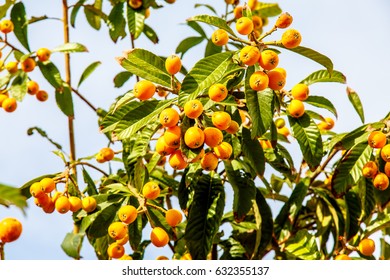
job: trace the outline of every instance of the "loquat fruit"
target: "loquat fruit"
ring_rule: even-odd
[[[272,70],[267,73],[269,80],[269,82],[268,87],[274,90],[280,90],[284,87],[286,82],[286,78],[281,72]]]
[[[184,112],[185,114],[188,118],[193,119],[198,118],[203,112],[203,106],[201,102],[199,100],[195,99],[193,100],[187,101],[184,105]]]
[[[169,74],[174,75],[179,72],[182,66],[181,59],[176,55],[169,55],[165,61],[165,66],[166,70]]]
[[[126,224],[130,224],[134,222],[137,218],[137,210],[134,206],[130,205],[123,205],[118,211],[118,216],[120,220],[121,221]]]
[[[149,99],[153,96],[156,91],[156,86],[151,82],[147,80],[141,80],[135,84],[133,91],[134,92],[134,96],[140,100],[145,100]]]
[[[382,191],[387,189],[389,185],[389,179],[385,173],[379,172],[378,172],[374,178],[373,180],[373,184],[375,188]]]
[[[244,46],[240,51],[240,61],[246,65],[251,66],[257,63],[259,60],[261,54],[258,48],[254,46]]]
[[[225,160],[229,159],[232,154],[233,150],[232,146],[227,142],[222,142],[221,144],[213,148],[214,154],[220,159]]]
[[[323,121],[318,124],[318,128],[321,130],[330,130],[334,127],[335,123],[333,119],[329,117],[325,117],[325,120]]]
[[[119,240],[123,238],[128,232],[128,230],[127,225],[121,222],[114,222],[110,224],[108,228],[108,232],[109,236],[115,240]]]
[[[249,83],[251,88],[256,91],[261,91],[267,88],[269,84],[269,78],[267,74],[262,71],[256,71],[250,76]]]
[[[64,196],[59,196],[55,203],[55,207],[58,213],[63,214],[67,213],[70,209],[70,203],[68,197]]]
[[[188,164],[184,159],[181,150],[176,150],[175,152],[171,154],[169,159],[169,163],[171,167],[177,170],[181,170],[187,167],[188,165]]]
[[[224,100],[227,96],[228,95],[228,91],[225,85],[218,83],[213,85],[209,88],[208,93],[210,99],[216,102],[220,102]]]
[[[204,141],[204,133],[199,127],[195,127],[195,126],[187,129],[184,135],[184,141],[188,148],[189,147],[191,149],[195,149],[200,147],[203,145]]]
[[[290,115],[295,118],[299,118],[300,117],[305,113],[305,109],[304,105],[302,101],[293,99],[288,106],[288,110]]]
[[[51,178],[47,177],[40,180],[40,184],[42,189],[45,193],[49,193],[53,191],[55,189],[56,185],[55,181]]]
[[[160,227],[154,227],[150,235],[150,239],[153,245],[157,247],[163,247],[168,244],[169,240],[169,237],[165,230]]]
[[[7,243],[12,242],[16,240],[20,237],[23,228],[22,225],[19,220],[16,219],[11,217],[7,217],[0,221],[0,239],[3,243]]]
[[[387,141],[386,136],[382,131],[373,131],[369,134],[368,139],[368,143],[370,147],[375,148],[381,148],[385,146]]]
[[[97,202],[95,198],[91,196],[87,196],[82,199],[82,209],[88,213],[93,212],[97,207]]]
[[[369,178],[373,178],[377,175],[378,171],[378,167],[376,163],[377,162],[371,161],[367,161],[369,162],[365,163],[362,169],[362,173],[364,177]]]
[[[51,55],[51,51],[49,49],[45,48],[41,48],[36,51],[37,58],[38,56],[39,61],[44,62],[49,60]]]
[[[12,21],[8,19],[4,19],[0,21],[0,31],[5,34],[12,32],[14,29],[14,25]]]
[[[176,126],[180,119],[179,113],[174,109],[172,108],[166,108],[160,113],[159,120],[161,124],[165,127],[169,127]]]
[[[162,156],[164,156],[172,154],[175,150],[175,148],[170,147],[166,144],[163,136],[162,136],[157,139],[155,150],[156,148],[156,152]]]
[[[214,112],[212,116],[212,122],[215,127],[221,130],[225,130],[230,126],[231,122],[231,117],[227,112],[221,111],[216,111],[218,112]]]
[[[211,171],[216,169],[218,165],[218,158],[215,154],[211,152],[207,152],[203,157],[200,162],[202,169],[207,171]]]
[[[211,148],[212,148],[220,144],[223,140],[223,134],[221,130],[217,128],[213,127],[206,127],[203,132],[204,132],[205,140],[204,139],[205,144]]]
[[[281,14],[278,18],[275,24],[276,27],[281,29],[286,28],[290,26],[293,20],[293,18],[289,13],[285,12],[286,13]]]
[[[216,29],[212,34],[211,39],[214,45],[219,46],[223,46],[227,44],[229,39],[228,33],[223,29]]]
[[[143,1],[141,0],[129,0],[128,3],[131,8],[136,9],[140,8],[143,4]]]
[[[383,146],[380,153],[382,158],[385,162],[390,162],[390,144],[387,144]]]
[[[173,127],[168,127],[163,136],[165,142],[168,147],[176,149],[177,148],[180,146],[181,136],[181,128],[178,126],[171,126]]]
[[[39,87],[38,83],[32,80],[31,80],[27,82],[27,91],[30,95],[34,95],[39,92]]]
[[[180,211],[176,209],[170,209],[165,213],[165,217],[167,224],[171,226],[172,227],[176,227],[182,220],[182,215]]]
[[[17,102],[15,98],[9,97],[5,99],[4,99],[2,103],[2,107],[5,111],[10,113],[15,111],[17,107]]]
[[[124,255],[125,251],[124,246],[116,243],[115,241],[114,243],[110,244],[107,249],[107,253],[110,258],[117,259],[121,258]]]
[[[265,50],[260,53],[259,61],[258,59],[258,61],[260,66],[265,70],[272,70],[278,66],[279,60],[278,54],[272,50]]]
[[[289,49],[294,48],[300,45],[302,39],[301,35],[297,30],[293,29],[288,29],[290,30],[286,30],[282,35],[282,37],[281,41],[284,47],[288,48]]]
[[[21,63],[21,67],[22,71],[27,72],[31,72],[35,69],[36,63],[34,59],[30,57],[29,57],[22,62]]]
[[[247,17],[241,16],[236,22],[236,29],[239,34],[243,35],[247,35],[253,31],[254,27],[252,20]]]
[[[375,249],[375,244],[374,240],[367,238],[363,238],[359,243],[358,248],[360,253],[365,256],[370,256],[374,253]]]
[[[155,182],[151,181],[145,184],[142,189],[142,193],[145,198],[152,200],[156,199],[160,194],[160,189],[159,185]]]
[[[293,88],[291,90],[291,94],[293,98],[299,100],[303,101],[307,99],[309,95],[309,87],[305,84],[300,83],[293,86]]]
[[[230,125],[225,131],[230,134],[236,134],[239,130],[239,125],[236,121],[232,120]]]
[[[253,21],[254,30],[258,31],[259,30],[261,29],[263,25],[263,21],[262,18],[256,15],[252,15],[252,23]]]
[[[43,90],[39,90],[36,94],[35,97],[36,95],[37,100],[42,101],[40,102],[45,102],[48,98],[49,97],[47,92]]]
[[[11,74],[15,74],[18,70],[18,61],[12,61],[8,62],[5,66],[6,70]]]
[[[80,210],[81,208],[82,210],[82,201],[79,197],[75,196],[70,196],[69,199],[70,207],[70,211],[72,212],[76,212]]]

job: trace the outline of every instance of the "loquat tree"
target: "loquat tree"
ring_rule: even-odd
[[[69,120],[70,147],[67,153],[40,128],[32,128],[57,147],[57,155],[64,164],[64,169],[55,174],[45,174],[26,183],[18,189],[0,185],[0,203],[6,206],[15,205],[23,210],[27,199],[32,199],[46,213],[56,213],[73,216],[73,230],[66,234],[61,246],[68,256],[79,260],[82,243],[89,242],[94,249],[98,259],[144,259],[147,246],[170,247],[172,259],[263,259],[271,255],[276,259],[351,259],[350,254],[356,251],[361,259],[374,259],[375,243],[370,236],[381,231],[380,258],[389,259],[390,246],[383,237],[388,234],[390,217],[387,212],[390,195],[389,181],[390,173],[389,114],[376,123],[365,123],[363,108],[357,93],[347,86],[348,98],[364,124],[351,132],[339,133],[332,131],[338,111],[329,98],[311,93],[310,88],[313,84],[326,82],[347,83],[344,74],[334,69],[330,58],[310,48],[301,45],[301,33],[293,27],[293,15],[282,11],[278,4],[253,1],[246,3],[225,0],[227,9],[221,17],[211,5],[204,5],[211,13],[190,17],[186,23],[199,36],[185,38],[178,44],[175,55],[157,54],[134,45],[142,33],[154,43],[158,42],[157,33],[144,22],[152,9],[163,8],[162,1],[148,0],[111,0],[105,5],[99,0],[62,1],[63,9],[64,44],[53,49],[41,48],[33,51],[29,46],[28,27],[38,21],[45,20],[47,16],[29,18],[22,1],[7,1],[0,9],[1,50],[3,55],[0,102],[5,112],[13,112],[24,98],[34,94],[40,102],[47,100],[50,89],[41,89],[38,83],[30,78],[31,71],[39,71],[53,88],[58,107]],[[101,63],[93,62],[84,70],[76,87],[70,80],[70,70],[78,64],[70,64],[70,52],[87,52],[87,46],[69,41],[69,28],[80,14],[83,9],[89,25],[97,30],[106,23],[112,42],[130,37],[132,49],[115,58],[123,70],[113,78],[117,88],[133,84],[106,109],[96,108],[80,93],[79,87]],[[109,144],[89,157],[77,158],[73,125],[75,96],[96,112],[98,127]],[[280,53],[288,55],[300,55],[317,63],[320,69],[303,77],[290,89],[285,88],[289,70],[280,67]],[[0,256],[4,259],[4,245],[17,239],[21,233],[21,225],[6,219],[0,223]],[[188,50],[206,41],[204,54],[188,71],[181,62]],[[50,58],[61,52],[65,55],[64,75]],[[109,164],[114,160],[121,163],[121,168],[107,172],[101,168],[101,164]],[[280,202],[282,206],[277,212],[270,205],[271,200]],[[233,205],[226,205],[226,193],[232,193]],[[300,157],[291,155],[294,143],[298,146]],[[120,142],[121,150],[115,151],[109,146]],[[89,170],[100,172],[102,177],[94,178]],[[278,40],[269,40],[271,34],[279,34]],[[210,35],[203,26],[210,26],[214,30]],[[8,39],[9,32],[15,35],[15,41]],[[324,110],[333,117],[320,115]],[[147,228],[151,228],[150,236],[145,234]],[[228,232],[222,229],[226,226],[232,229]]]

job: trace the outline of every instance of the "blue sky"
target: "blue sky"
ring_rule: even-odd
[[[365,109],[366,122],[374,122],[385,116],[389,111],[390,96],[387,91],[387,83],[390,79],[388,46],[390,42],[388,37],[390,2],[384,0],[364,1],[360,0],[328,1],[299,0],[295,1],[281,0],[279,4],[283,10],[290,13],[294,18],[293,27],[301,32],[303,39],[301,45],[312,48],[330,57],[334,64],[334,68],[344,73],[347,77],[347,84],[359,93]],[[49,101],[41,103],[31,96],[27,96],[12,115],[0,111],[0,182],[18,187],[33,178],[45,174],[61,171],[63,167],[61,160],[52,153],[53,147],[38,135],[27,136],[26,132],[29,127],[38,126],[47,132],[49,136],[68,148],[67,120],[56,106],[52,88],[42,77],[38,70],[30,74],[41,86],[49,92]],[[80,89],[83,95],[97,107],[107,109],[116,97],[132,87],[132,82],[127,83],[122,89],[114,89],[112,80],[115,74],[123,70],[114,59],[124,51],[131,48],[130,40],[127,38],[115,44],[110,41],[107,30],[103,25],[99,33],[86,25],[85,18],[81,11],[76,23],[77,29],[71,29],[71,41],[81,43],[87,46],[89,53],[81,54],[72,54],[72,81],[76,84],[84,68],[92,62],[98,60],[103,63],[91,76]],[[72,230],[71,215],[45,214],[30,201],[26,217],[16,208],[0,208],[0,219],[11,215],[23,221],[24,230],[19,240],[6,245],[6,259],[69,259],[59,247],[66,233]],[[156,30],[160,38],[160,44],[154,45],[143,37],[136,41],[137,46],[165,56],[174,53],[176,46],[184,37],[196,35],[193,31],[182,24],[186,18],[198,14],[210,13],[206,8],[193,9],[195,2],[211,4],[222,12],[225,6],[223,0],[209,1],[178,0],[174,5],[168,5],[163,9],[152,11],[147,23]],[[99,133],[95,114],[75,96],[75,118],[77,157],[92,155],[107,144],[105,137]],[[338,110],[339,118],[336,123],[335,131],[342,132],[354,129],[360,125],[359,118],[348,101],[344,85],[334,84],[313,85],[310,89],[313,94],[325,96],[333,102]],[[53,19],[45,22],[34,23],[29,30],[30,46],[35,50],[41,47],[53,48],[62,44],[62,23]],[[321,69],[321,66],[295,54],[285,51],[280,56],[280,66],[287,69],[287,89],[314,71]],[[36,1],[24,1],[29,16],[47,15],[51,17],[61,17],[61,1],[40,0],[38,6]],[[184,65],[188,70],[203,54],[204,46],[188,51],[183,60]],[[96,259],[91,246],[85,241],[81,254],[86,259]],[[151,248],[146,255],[151,259],[166,253],[166,249],[155,249]],[[61,67],[64,57],[60,54],[54,54],[51,59]],[[211,35],[212,28],[205,26],[205,30]],[[278,39],[282,32],[278,32],[273,38]],[[108,169],[108,165],[102,165],[102,169]]]

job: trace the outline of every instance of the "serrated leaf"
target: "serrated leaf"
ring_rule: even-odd
[[[352,89],[349,87],[347,87],[347,92],[348,98],[355,110],[358,114],[363,124],[365,121],[364,113],[363,106],[363,105],[358,94]]]
[[[21,71],[20,70],[13,80],[10,88],[9,89],[10,95],[16,99],[17,101],[21,102],[24,98],[27,93],[27,88],[28,76],[25,72]]]
[[[144,10],[136,10],[132,9],[127,3],[127,18],[128,28],[130,33],[134,40],[135,39],[136,39],[141,35],[144,28],[145,12]]]
[[[62,243],[61,242],[61,247],[63,250],[68,256],[77,260],[81,258],[80,253],[82,245],[82,244],[85,234],[70,232],[71,233],[67,233]]]
[[[232,35],[235,36],[235,34],[234,32],[226,22],[226,21],[221,18],[216,16],[202,15],[199,15],[191,17],[186,21],[194,21],[203,22],[217,27],[226,31]]]
[[[131,73],[142,78],[150,81],[154,83],[162,85],[170,88],[171,84],[171,76],[166,72],[165,67],[165,62],[158,56],[148,51],[143,49],[139,49],[135,48],[130,51],[125,53],[123,57],[116,58],[117,60],[122,67]]]
[[[144,23],[144,27],[143,32],[145,35],[152,43],[157,44],[159,41],[158,35],[157,34],[149,25],[145,24]]]
[[[71,43],[66,43],[56,47],[50,51],[53,52],[61,52],[65,53],[82,52],[88,52],[88,49],[83,45],[79,43],[73,42],[69,42]]]
[[[348,240],[349,240],[355,236],[358,232],[360,228],[360,218],[362,210],[361,201],[358,196],[354,191],[350,191],[345,195],[345,199],[347,207],[346,234],[347,241]]]
[[[305,260],[318,260],[322,254],[318,251],[318,247],[316,241],[315,236],[311,234],[305,229],[297,232],[294,237],[287,240],[285,250],[286,252],[294,257]]]
[[[297,140],[301,150],[304,159],[307,163],[311,169],[316,168],[321,162],[323,154],[323,145],[321,135],[318,127],[312,119],[305,113],[302,117],[296,118],[289,116],[288,117],[289,122],[295,137]]]
[[[61,111],[67,116],[69,117],[73,117],[74,113],[73,100],[70,88],[66,85],[61,89],[63,90],[56,89],[55,94],[56,102]]]
[[[100,30],[101,26],[102,14],[103,14],[102,9],[102,0],[95,0],[94,4],[92,5],[83,5],[84,9],[84,12],[86,16],[87,20],[91,27],[92,27],[97,30]]]
[[[304,102],[316,107],[325,109],[332,113],[336,118],[337,116],[337,111],[333,104],[327,98],[320,96],[318,96],[310,95]]]
[[[365,163],[370,160],[373,150],[367,143],[368,142],[364,142],[356,145],[344,155],[337,165],[332,178],[332,189],[336,196],[339,196],[347,192],[347,190],[355,184],[356,184],[362,175],[362,169]]]
[[[108,22],[109,33],[112,40],[112,41],[116,43],[119,38],[123,38],[127,35],[125,30],[126,26],[126,21],[123,14],[124,12],[124,3],[122,2],[123,3],[118,3],[114,5],[109,15],[108,16]]]
[[[257,6],[255,11],[261,16],[264,17],[273,17],[279,15],[282,11],[281,9],[277,3],[271,3],[259,2]]]
[[[333,70],[331,74],[326,70],[319,70],[315,72],[314,72],[301,81],[300,83],[303,83],[309,86],[315,83],[324,82],[335,82],[345,84],[346,82],[346,77],[341,72],[334,70]]]
[[[193,259],[197,260],[206,259],[211,249],[215,235],[219,230],[219,228],[223,214],[225,203],[225,194],[221,179],[213,178],[209,175],[203,174],[199,179],[196,185],[193,200],[190,206],[184,238],[186,240],[186,244]]]
[[[182,58],[186,52],[193,47],[203,42],[204,38],[200,37],[189,37],[184,39],[183,39],[179,44],[176,49],[175,52],[179,54],[180,52]]]
[[[220,260],[247,260],[248,258],[246,255],[246,251],[244,247],[242,246],[240,242],[231,237],[227,238],[229,239],[221,241],[219,244],[222,248],[224,252],[223,253],[220,258]]]
[[[14,28],[13,32],[21,44],[29,51],[30,51],[30,49],[28,39],[28,20],[23,2],[19,2],[15,4],[11,10],[11,20],[14,24]]]
[[[80,87],[80,86],[93,72],[101,63],[100,61],[97,61],[92,63],[85,69],[80,77],[77,88],[78,87]]]
[[[244,127],[242,129],[242,142],[241,144],[243,153],[249,161],[259,177],[263,177],[265,170],[265,159],[263,150],[257,139],[252,139],[250,130]]]
[[[26,199],[27,199],[22,193],[20,189],[5,185],[0,183],[0,205],[3,205],[7,207],[14,205],[24,211],[24,208],[27,207]]]

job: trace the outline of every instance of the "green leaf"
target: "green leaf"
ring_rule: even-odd
[[[195,99],[197,96],[208,88],[213,84],[220,80],[224,77],[230,74],[238,71],[242,69],[240,66],[233,62],[232,57],[234,52],[225,52],[217,54],[202,59],[196,63],[194,67],[188,72],[183,81],[182,86],[182,90],[179,95],[179,103],[182,107],[187,101]]]
[[[199,179],[198,183],[194,187],[195,191],[192,204],[190,206],[184,238],[186,240],[186,244],[193,259],[197,260],[201,259],[205,260],[211,249],[213,242],[215,236],[219,230],[225,204],[225,194],[223,185],[220,179],[214,178],[207,174],[203,174]]]
[[[171,76],[166,72],[165,67],[165,62],[158,56],[148,51],[143,49],[139,49],[135,48],[128,52],[124,53],[124,56],[116,59],[122,67],[131,73],[142,78],[150,81],[154,83],[162,85],[170,88],[171,84]]]
[[[43,62],[38,61],[38,65],[42,73],[45,78],[54,88],[59,90],[62,89],[63,81],[61,77],[60,71],[58,69],[53,63],[49,61]]]
[[[352,89],[349,87],[347,87],[347,92],[348,98],[355,110],[358,114],[363,124],[365,121],[364,113],[363,106],[363,105],[358,94]]]
[[[318,127],[312,119],[305,113],[301,118],[295,118],[288,115],[289,122],[294,134],[294,136],[297,140],[303,155],[304,160],[305,160],[311,169],[315,169],[321,162],[323,154],[323,147],[321,135]]]
[[[157,34],[149,25],[145,24],[144,23],[144,27],[143,32],[145,35],[152,43],[157,44],[159,41],[158,35]]]
[[[22,101],[27,93],[27,88],[28,76],[25,72],[21,71],[20,70],[13,80],[10,88],[9,91],[12,97],[14,97],[18,102]]]
[[[362,208],[363,213],[362,214],[362,220],[364,220],[370,216],[375,208],[375,204],[376,204],[374,192],[375,187],[374,187],[371,179],[365,178],[364,180],[360,180],[361,184],[359,185],[360,195],[361,202],[363,207]]]
[[[71,43],[66,43],[56,47],[50,51],[53,52],[61,52],[65,53],[82,52],[88,52],[88,49],[83,45],[79,43],[69,42]]]
[[[86,1],[87,0],[79,0],[73,7],[71,12],[70,19],[70,23],[73,28],[75,28],[75,24],[77,15],[80,9]]]
[[[195,21],[187,21],[187,25],[193,29],[197,32],[204,38],[208,38],[208,36],[200,25]]]
[[[205,7],[209,9],[211,11],[216,15],[217,15],[217,13],[215,9],[210,5],[206,4],[195,4],[195,6],[193,7],[197,8],[201,7]]]
[[[96,238],[102,237],[108,234],[108,226],[112,223],[116,216],[118,210],[120,206],[118,203],[111,203],[110,205],[92,214],[87,216],[92,218],[87,232],[89,237],[90,236]],[[84,218],[82,223],[83,223],[86,218]]]
[[[346,78],[341,72],[334,70],[333,70],[331,74],[326,70],[321,70],[314,72],[308,76],[303,80],[299,83],[303,83],[309,86],[315,83],[324,82],[335,82],[345,84],[346,82]]]
[[[358,196],[354,191],[350,191],[345,195],[345,199],[347,207],[347,219],[346,236],[347,240],[349,240],[355,236],[358,232],[360,228],[360,218],[362,210],[361,201]]]
[[[68,256],[77,260],[81,258],[80,253],[80,252],[85,234],[77,233],[69,232],[71,233],[67,233],[62,243],[61,242],[61,247],[63,250]]]
[[[186,52],[193,47],[203,42],[204,38],[203,37],[199,37],[195,36],[197,37],[190,37],[186,38],[180,42],[175,51],[176,53],[181,54],[181,57],[183,57]]]
[[[211,41],[213,40],[207,40],[207,43],[205,51],[205,57],[219,53],[223,52],[222,51],[222,47],[221,46],[217,46]]]
[[[2,87],[9,83],[11,79],[12,75],[7,71],[7,72],[4,76],[0,77],[0,87]]]
[[[315,96],[311,95],[304,101],[307,103],[311,105],[316,107],[325,109],[332,113],[336,118],[337,116],[337,111],[333,104],[326,98],[321,96]]]
[[[347,192],[349,188],[356,184],[362,175],[362,169],[365,163],[370,160],[373,150],[367,143],[368,142],[364,142],[356,145],[350,150],[346,153],[336,166],[332,179],[332,189],[336,196],[340,196]]]
[[[48,174],[42,175],[31,180],[25,183],[19,188],[22,195],[28,199],[32,196],[31,195],[29,189],[30,187],[33,183],[41,181],[44,178],[53,178],[61,174],[62,173],[57,173],[53,174]]]
[[[6,15],[8,10],[15,2],[15,0],[6,0],[4,4],[0,6],[0,19],[4,18]]]
[[[23,195],[22,194],[21,189],[8,186],[0,183],[0,205],[3,205],[7,207],[14,205],[24,211],[24,208],[27,207],[26,199],[28,199]]]
[[[390,215],[388,214],[384,216],[383,215],[372,221],[370,223],[366,228],[362,236],[362,240],[364,238],[366,238],[378,231],[388,228],[390,225]]]
[[[145,10],[136,10],[132,9],[128,4],[127,6],[127,16],[128,28],[130,33],[134,40],[135,39],[136,39],[141,35],[144,28],[145,12]]]
[[[11,10],[11,21],[13,22],[14,26],[14,30],[13,32],[21,44],[29,51],[30,51],[30,49],[28,39],[28,20],[23,2],[19,2],[15,4]]]
[[[87,187],[87,192],[89,196],[96,195],[98,194],[98,192],[95,184],[93,180],[89,174],[85,169],[86,168],[82,168],[83,180],[84,178],[84,183],[86,183]]]
[[[84,10],[87,20],[91,27],[92,27],[97,30],[100,30],[101,26],[102,13],[102,0],[95,0],[94,4],[92,5],[84,5]]]
[[[119,3],[115,5],[114,5],[109,15],[108,16],[108,21],[109,33],[112,40],[112,41],[116,43],[119,38],[123,38],[126,37],[126,33],[125,29],[126,25],[126,21],[123,14],[124,12],[124,3]]]
[[[202,15],[196,15],[198,16],[194,16],[187,19],[187,21],[192,21],[203,22],[207,24],[215,26],[226,31],[232,35],[235,36],[235,34],[234,32],[226,22],[226,21],[221,18],[216,16]]]
[[[67,116],[69,117],[73,117],[74,115],[73,100],[70,88],[66,85],[61,89],[63,90],[56,89],[55,94],[56,101],[58,106],[63,113]]]
[[[374,197],[377,207],[379,211],[383,211],[387,206],[390,201],[390,188],[385,189],[387,190],[382,190],[382,191],[375,188],[372,182],[373,181],[366,180],[366,185],[372,188]]]
[[[100,61],[96,61],[92,63],[85,69],[80,77],[77,87],[81,87],[80,86],[93,72],[101,63]]]
[[[265,252],[272,240],[273,236],[273,229],[274,227],[273,222],[273,218],[272,214],[271,209],[266,200],[259,189],[257,187],[256,192],[255,202],[259,210],[261,217],[261,236],[259,245],[257,249],[257,255],[260,256]]]
[[[263,177],[265,169],[265,159],[263,150],[258,140],[256,139],[252,139],[250,132],[250,130],[244,127],[242,129],[242,142],[241,144],[243,153],[249,161],[259,177]]]
[[[223,253],[220,258],[220,260],[247,260],[248,258],[246,255],[246,251],[244,247],[242,246],[240,242],[231,237],[227,238],[229,239],[221,241],[219,244],[222,248],[224,252]]]
[[[133,75],[133,74],[127,71],[122,71],[115,76],[113,80],[114,82],[114,86],[117,88],[119,88],[123,86]]]
[[[316,241],[315,236],[311,234],[305,229],[297,232],[294,237],[287,240],[285,250],[288,254],[300,259],[307,260],[318,260],[321,255],[318,249]]]
[[[276,3],[271,3],[259,2],[257,5],[255,12],[258,12],[259,15],[263,17],[273,17],[279,15],[282,11],[278,4]]]

